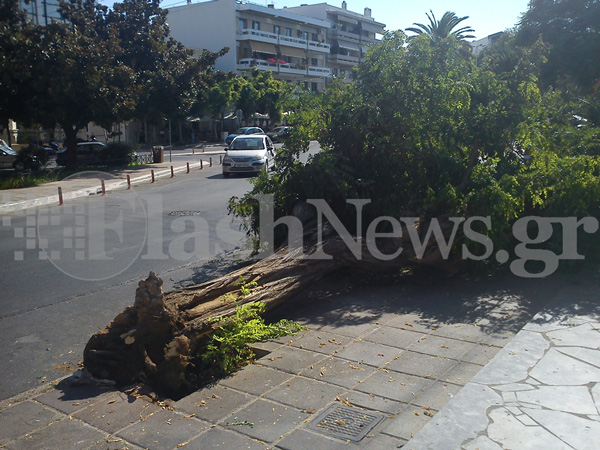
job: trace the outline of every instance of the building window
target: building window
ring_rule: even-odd
[[[239,19],[239,27],[240,31],[246,29],[247,29],[247,20],[245,19]]]
[[[311,65],[314,66],[318,66],[318,59],[316,58],[311,58]]]
[[[311,37],[312,41],[317,41],[319,40],[318,35],[317,33],[312,33]]]
[[[317,92],[318,90],[317,84],[316,82],[312,82],[311,85],[311,89],[313,92]]]
[[[302,34],[302,38],[306,40],[308,40],[308,32],[303,32]]]
[[[273,28],[273,33],[279,35],[281,33],[281,29],[280,26],[276,25],[274,25]]]
[[[292,32],[291,28],[286,27],[285,30],[285,36],[291,37],[292,36]]]
[[[260,22],[256,21],[252,21],[252,29],[255,30],[260,30]]]

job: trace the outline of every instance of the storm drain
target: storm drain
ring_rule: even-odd
[[[384,416],[376,413],[368,412],[355,408],[339,405],[332,405],[309,424],[309,428],[317,431],[323,434],[332,436],[357,442],[364,438],[367,434],[372,429],[383,420]]]

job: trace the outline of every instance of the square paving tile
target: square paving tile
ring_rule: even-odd
[[[146,448],[140,447],[117,436],[113,435],[107,435],[101,439],[97,441],[91,446],[86,448],[85,450],[147,450]]]
[[[457,363],[457,364],[439,377],[440,380],[447,382],[452,383],[463,386],[474,376],[481,370],[483,366],[478,365],[461,361]]]
[[[411,375],[434,379],[436,378],[451,367],[456,364],[456,361],[439,356],[435,356],[409,351],[405,351],[386,366],[386,368]]]
[[[61,417],[60,414],[32,401],[27,401],[11,406],[0,413],[0,445],[45,426]]]
[[[407,403],[402,402],[378,396],[374,394],[355,391],[350,391],[340,396],[340,397],[344,404],[349,403],[354,406],[390,414],[396,414],[407,407]]]
[[[237,412],[232,414],[222,421],[221,426],[226,427],[232,427],[235,431],[255,438],[270,443],[277,441],[282,436],[308,419],[310,415],[292,407],[282,405],[263,399],[259,399]]]
[[[458,360],[469,351],[475,348],[477,344],[441,337],[431,335],[413,344],[410,348],[410,350],[435,356],[441,356]]]
[[[378,326],[375,322],[379,321],[375,318],[364,317],[357,317],[349,315],[345,315],[323,326],[321,330],[350,337],[359,337],[371,332],[374,327]]]
[[[439,322],[433,319],[423,318],[421,315],[413,313],[408,313],[406,314],[400,314],[394,319],[387,322],[386,325],[404,330],[416,331],[417,332],[428,333],[442,325]]]
[[[195,417],[214,423],[218,422],[233,411],[238,409],[250,403],[254,397],[236,391],[225,386],[215,385],[193,393],[176,402],[173,407],[179,411],[183,411],[189,414],[195,414]]]
[[[353,340],[349,337],[321,330],[311,330],[295,337],[290,344],[292,346],[330,355],[338,352]]]
[[[463,361],[481,365],[486,365],[502,348],[490,345],[481,344],[477,346],[471,350],[466,353],[461,359]]]
[[[172,411],[162,410],[154,414],[144,421],[136,423],[118,433],[118,436],[122,437],[131,442],[147,448],[166,449],[177,448],[178,445],[184,444],[205,430],[209,428],[210,424],[201,421],[189,415],[185,416]]]
[[[458,324],[450,324],[444,325],[431,332],[432,335],[446,337],[476,343],[483,341],[488,335],[482,331],[482,329],[476,325],[460,323]]]
[[[358,364],[353,361],[332,357],[320,362],[312,367],[301,372],[301,375],[307,377],[345,387],[350,388],[366,378],[374,372],[377,368],[363,364]]]
[[[66,418],[53,423],[39,430],[24,436],[8,445],[6,448],[12,450],[38,450],[61,449],[81,449],[90,447],[95,443],[104,439],[105,433],[99,431],[78,420],[70,420]]]
[[[50,406],[67,414],[70,414],[92,403],[95,403],[101,400],[101,398],[110,395],[116,391],[114,389],[100,386],[88,385],[71,385],[65,386],[62,390],[58,387],[36,397],[35,400]]]
[[[305,350],[284,346],[274,351],[268,355],[256,361],[258,364],[278,369],[289,373],[296,374],[325,358],[325,355]]]
[[[410,407],[401,412],[396,418],[390,419],[381,429],[382,433],[388,434],[403,439],[410,440],[414,435],[417,432],[427,424],[431,418],[430,416],[425,414],[425,410],[420,407],[414,406],[416,407]],[[434,411],[426,411],[432,415],[436,412]]]
[[[384,434],[376,432],[370,435],[371,437],[367,436],[361,443],[365,446],[361,446],[361,450],[393,450],[402,448],[408,442],[407,440]]]
[[[380,367],[385,365],[399,355],[403,350],[398,348],[372,342],[360,340],[362,341],[352,342],[348,347],[339,352],[336,356],[340,358],[363,363],[376,367]]]
[[[433,384],[432,380],[391,371],[386,371],[380,370],[375,373],[364,382],[358,385],[355,389],[368,394],[370,393],[390,399],[402,402],[409,403],[427,387]]]
[[[336,397],[345,392],[344,388],[306,378],[296,377],[281,385],[265,395],[265,397],[296,408],[300,410],[306,410],[315,411],[334,401]]]
[[[116,392],[108,396],[102,397],[100,401],[89,405],[83,409],[72,415],[94,426],[110,433],[114,433],[119,430],[128,426],[133,423],[146,418],[161,409],[156,405],[148,402],[120,392]]]
[[[277,370],[254,364],[250,364],[230,376],[219,381],[219,385],[230,387],[259,396],[270,390],[276,386],[290,379],[294,375]]]
[[[346,450],[358,447],[343,441],[331,438],[305,430],[301,429],[299,430],[295,430],[277,444],[276,449],[289,450]]]
[[[438,411],[442,408],[457,394],[461,387],[455,384],[443,382],[439,381],[429,387],[412,401],[413,405],[428,407]]]
[[[402,330],[399,328],[385,326],[379,328],[375,331],[365,336],[364,340],[396,347],[403,349],[407,349],[411,345],[427,335],[421,333],[408,330]]]
[[[234,433],[217,428],[213,428],[205,433],[190,441],[187,445],[183,447],[186,450],[205,450],[209,449],[230,450],[267,450],[266,446],[249,437],[245,437]]]

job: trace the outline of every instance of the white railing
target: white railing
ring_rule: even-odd
[[[280,35],[264,31],[252,29],[242,29],[240,32],[240,39],[250,39],[262,42],[272,43],[278,45],[285,45],[296,48],[309,49],[307,50],[329,53],[331,45],[315,41],[312,41],[300,38],[295,38],[290,36]]]
[[[345,55],[336,54],[332,54],[330,55],[329,56],[329,61],[333,63],[346,64],[358,64],[359,60],[359,58],[357,57]]]
[[[332,76],[330,68],[312,66],[302,67],[294,64],[286,63],[268,62],[270,61],[251,58],[245,58],[238,61],[238,70],[247,70],[256,67],[262,70],[268,70],[279,73],[286,74],[307,75],[311,76],[328,77]]]

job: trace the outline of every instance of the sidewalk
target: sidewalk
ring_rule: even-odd
[[[596,299],[600,281],[590,277],[579,283],[571,279],[525,280],[506,277],[491,281],[439,280],[435,284],[406,282],[392,286],[352,286],[352,278],[325,281],[276,312],[282,317],[298,320],[309,328],[300,335],[257,344],[258,360],[233,375],[174,403],[158,405],[99,384],[77,385],[73,376],[42,392],[29,392],[0,406],[0,447],[10,449],[281,449],[285,450],[390,449],[578,449],[596,448],[600,434],[600,310]]]
[[[58,205],[60,201],[59,196],[59,186],[61,189],[64,202],[76,198],[102,194],[102,179],[104,179],[106,192],[128,188],[127,179],[128,174],[133,188],[137,184],[151,182],[153,170],[154,172],[155,180],[171,177],[171,167],[173,167],[173,174],[179,174],[188,171],[186,162],[179,161],[148,164],[133,167],[102,172],[92,170],[71,176],[67,179],[29,188],[15,189],[0,191],[0,214],[17,212],[33,207],[48,205]],[[201,168],[209,168],[212,160],[213,167],[219,164],[219,157],[224,154],[224,146],[220,145],[205,146],[204,153],[201,147],[185,149],[183,153],[178,150],[177,157],[187,156],[190,170],[197,170]],[[165,151],[165,160],[169,160],[168,151]]]

